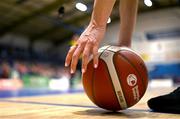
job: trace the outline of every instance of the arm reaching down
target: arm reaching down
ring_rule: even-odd
[[[71,73],[73,73],[75,72],[79,57],[82,53],[82,72],[83,74],[86,70],[88,60],[91,54],[93,55],[94,67],[97,68],[98,64],[98,51],[99,45],[104,36],[106,28],[107,21],[109,17],[115,2],[115,0],[95,0],[94,5],[93,11],[90,22],[88,26],[82,34],[78,40],[76,45],[71,47],[66,57],[65,66],[69,66],[70,64],[71,69]]]
[[[133,31],[136,21],[137,14],[138,4],[138,0],[120,0],[120,7],[119,11],[120,15],[120,26],[119,41],[119,46],[124,46],[131,47],[131,39]]]

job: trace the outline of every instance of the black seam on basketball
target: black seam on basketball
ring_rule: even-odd
[[[94,76],[92,77],[92,97],[94,102],[95,102],[95,104],[98,104],[96,103],[97,102],[95,97],[95,91],[94,90],[96,89],[94,87],[95,68],[93,68],[93,74],[92,75]],[[105,48],[103,52],[101,52],[98,59],[98,61],[105,50],[106,50],[108,47],[106,49]],[[92,59],[92,62],[93,62],[93,59]],[[109,46],[110,47],[110,46]]]
[[[107,70],[110,78],[111,78],[109,79],[111,83],[113,89],[113,91],[116,98],[116,100],[118,102],[119,105],[119,107],[121,110],[122,108],[118,100],[118,97],[117,98],[116,91],[115,91],[114,85],[113,86],[112,77],[111,77],[109,70]],[[107,67],[107,69],[108,69],[107,64],[106,67]],[[114,65],[114,62],[113,65]],[[106,64],[106,63],[105,63]]]
[[[106,71],[108,71],[108,74],[110,78],[109,79],[111,83],[115,97],[116,97],[116,98],[117,103],[118,101],[119,107],[121,110],[122,108],[118,100],[118,97],[117,97],[115,89],[113,84],[111,75],[110,74],[109,70]],[[105,61],[103,60],[102,60],[106,65],[105,64],[106,68],[107,69],[108,69],[108,67]]]
[[[117,98],[116,91],[115,91],[114,85],[113,86],[112,77],[111,77],[109,70],[107,70],[110,78],[110,82],[111,82],[113,89],[113,92],[114,92],[115,96],[118,103],[119,104],[119,108],[122,109],[121,104],[119,103],[119,101],[118,101],[118,97]],[[99,57],[101,57],[101,56],[104,52],[106,50],[106,51],[110,51],[107,49],[112,46],[111,46],[108,47],[103,51]],[[103,62],[106,62],[102,59]],[[114,62],[113,62],[113,65],[114,65]],[[107,65],[106,66],[107,68],[108,69]],[[114,55],[113,56],[114,57]],[[105,64],[106,64],[106,63]]]
[[[120,53],[119,52],[120,57],[121,55],[123,59],[124,58],[136,71],[141,78],[144,90],[146,90],[146,87],[144,83],[144,79],[141,74],[140,74],[138,70],[135,66],[127,57]]]
[[[133,53],[132,51],[124,49],[121,49],[115,52],[116,51],[108,50],[107,48],[108,51],[116,53],[116,52],[125,51],[129,51]],[[137,55],[139,58],[143,60],[140,56]],[[143,65],[145,65],[144,61],[143,63],[142,61]],[[146,71],[148,70],[146,69],[145,69]]]
[[[143,65],[146,66],[142,58],[138,55],[135,56],[139,57],[142,61]],[[134,64],[132,62],[130,63],[134,65],[132,66],[138,71]],[[145,80],[146,79],[142,78],[143,86],[144,84]],[[147,68],[145,66],[145,70],[147,73]],[[123,56],[129,60],[127,57],[122,54]],[[126,50],[119,50],[122,51],[128,51]],[[144,86],[145,88],[146,90],[146,86]],[[134,53],[131,51],[130,51],[130,52]],[[141,74],[139,72],[137,73]],[[148,75],[148,73],[146,74]],[[141,76],[142,75],[140,75],[140,76]],[[147,76],[147,77],[148,77],[149,76]]]
[[[119,73],[116,73],[118,75],[118,78],[121,86],[122,87],[122,81],[120,80],[121,78],[120,74]],[[116,65],[114,65],[114,63],[115,61],[114,61],[115,59],[114,57],[115,57],[115,54],[113,55],[113,65],[114,65],[116,71],[117,72],[117,66]],[[124,97],[125,98],[125,101],[127,100],[125,94],[123,92],[124,92],[123,88],[122,88],[122,91],[123,91],[122,93],[123,93]],[[116,52],[113,52],[116,53]],[[127,104],[129,106],[129,105]],[[127,102],[126,102],[127,103]]]
[[[117,52],[124,51],[128,51],[132,52],[133,51],[122,49],[121,49],[115,52],[116,51],[108,50],[107,48],[108,51],[116,53]],[[144,83],[144,78],[141,77],[141,75],[139,76],[142,78],[143,86],[143,87],[145,90],[146,92],[146,87]],[[135,66],[133,65],[135,64],[131,63],[129,64],[133,64],[132,65],[138,73],[139,74],[140,74]],[[129,58],[127,58],[123,55],[129,62],[131,62],[127,59]],[[144,63],[143,61],[143,65],[146,65]],[[139,57],[138,54],[137,56]],[[122,54],[121,53],[121,55],[122,55]],[[140,59],[141,59],[141,58],[140,57]],[[146,70],[147,72],[147,69]]]

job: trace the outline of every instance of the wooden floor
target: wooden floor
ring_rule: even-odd
[[[134,118],[141,119],[159,119],[157,118],[166,119],[180,119],[180,115],[176,114],[159,113],[151,112],[147,106],[146,101],[150,98],[158,95],[167,93],[173,90],[174,89],[163,89],[163,91],[161,87],[161,89],[148,89],[145,95],[140,102],[131,108],[123,111],[117,112],[109,112],[96,107],[86,96],[84,93],[68,94],[58,95],[42,96],[30,97],[16,98],[12,98],[0,99],[0,119],[107,119],[127,119],[131,118],[136,119]]]

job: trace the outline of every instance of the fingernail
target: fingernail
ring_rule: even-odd
[[[65,67],[69,66],[67,65],[69,64],[65,63]]]
[[[75,72],[71,69],[70,73],[71,71],[71,75],[72,74]]]
[[[85,73],[85,69],[82,69],[82,73]]]
[[[94,68],[97,68],[99,66],[96,64],[95,63]]]

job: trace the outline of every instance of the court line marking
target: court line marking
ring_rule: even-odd
[[[55,106],[59,106],[72,107],[76,107],[89,108],[99,108],[97,106],[93,106],[81,105],[71,104],[67,104],[53,103],[37,102],[29,101],[21,101],[15,100],[17,101],[12,100],[8,100],[0,99],[0,102],[6,102],[13,103],[26,104],[31,104],[44,105]]]
[[[82,89],[76,90],[60,91],[56,90],[38,89],[32,89],[34,90],[30,89],[22,89],[20,90],[0,90],[0,98],[4,98],[19,97],[30,97],[35,96],[33,97],[38,96],[43,96],[50,95],[54,95],[59,94],[57,95],[64,94],[71,94],[84,92]]]

